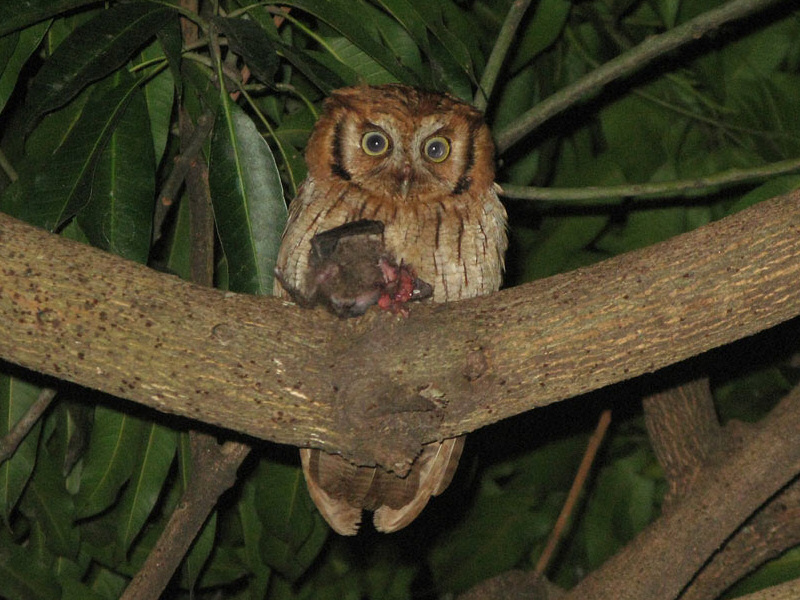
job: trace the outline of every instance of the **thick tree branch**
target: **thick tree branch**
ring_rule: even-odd
[[[644,399],[645,420],[652,445],[669,485],[669,489],[664,503],[666,511],[675,502],[686,496],[702,470],[723,446],[725,439],[718,421],[708,380],[704,378],[656,392]]]
[[[360,319],[339,321],[321,310],[304,310],[278,299],[231,294],[201,288],[0,216],[0,320],[7,328],[0,340],[0,358],[164,411],[205,421],[273,441],[340,451],[364,465],[376,461],[401,471],[419,443],[471,431],[510,416],[667,366],[800,315],[800,192],[769,201],[670,241],[585,268],[478,299],[442,306],[416,306],[408,320],[374,312]]]
[[[731,446],[724,461],[707,467],[686,498],[642,532],[632,542],[600,568],[592,573],[570,592],[569,598],[591,598],[595,600],[674,599],[708,559],[742,523],[776,492],[793,479],[800,470],[800,446],[796,442],[796,434],[800,429],[800,387],[796,387],[765,419],[752,428],[735,449]]]
[[[800,543],[800,482],[796,479],[792,484],[770,499],[769,503],[763,507],[736,532],[702,569],[681,596],[681,600],[703,600],[717,597],[737,581],[760,566]],[[748,474],[742,474],[746,480]],[[797,593],[792,598],[800,597]]]

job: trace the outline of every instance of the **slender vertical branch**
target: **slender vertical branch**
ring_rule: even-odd
[[[515,0],[509,9],[485,68],[473,103],[479,110],[484,111],[492,94],[498,76],[520,23],[532,0]]]
[[[611,422],[611,411],[607,409],[602,412],[594,433],[591,436],[566,500],[558,517],[544,549],[538,560],[534,570],[535,575],[544,575],[551,560],[554,555],[560,541],[566,530],[570,515],[574,512],[581,492],[589,475],[591,467],[594,463],[599,449]]]

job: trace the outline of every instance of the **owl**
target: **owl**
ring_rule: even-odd
[[[383,223],[382,251],[397,265],[409,265],[420,282],[432,288],[432,301],[445,302],[491,293],[500,287],[507,244],[505,209],[498,199],[494,179],[492,136],[479,111],[449,95],[424,91],[398,84],[361,86],[335,90],[327,100],[306,147],[308,174],[291,206],[277,261],[276,292],[283,297],[313,295],[314,277],[310,277],[316,236],[348,223],[365,220]],[[344,536],[356,534],[364,510],[374,511],[373,522],[377,530],[390,533],[408,525],[423,509],[431,497],[444,491],[451,481],[464,445],[464,436],[426,444],[405,478],[380,467],[357,466],[340,456],[313,449],[300,449],[301,461],[309,492],[320,512],[333,529]]]

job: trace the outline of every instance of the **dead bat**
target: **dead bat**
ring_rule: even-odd
[[[431,297],[433,292],[432,286],[417,277],[412,267],[403,263],[399,264],[386,250],[383,237],[384,226],[382,222],[371,220],[359,220],[342,225],[315,235],[312,239],[308,262],[309,267],[305,285],[305,293],[287,286],[278,270],[275,275],[297,303],[305,306],[322,304],[341,317],[352,317],[362,315],[371,305],[378,304],[382,309],[406,316],[405,302]]]

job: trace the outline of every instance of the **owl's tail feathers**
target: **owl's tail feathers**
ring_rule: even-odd
[[[426,444],[405,479],[376,467],[359,467],[338,455],[331,455],[316,449],[300,449],[303,470],[309,492],[318,509],[331,528],[341,535],[355,535],[360,527],[362,510],[375,510],[373,521],[377,530],[387,533],[397,531],[412,522],[426,506],[431,496],[441,494],[451,482],[463,449],[465,436]]]
[[[309,493],[311,497],[321,514],[332,529],[341,535],[350,536],[357,534],[361,521],[362,508],[352,505],[340,498],[336,499],[329,495],[318,482],[319,468],[318,462],[323,453],[319,450],[301,448],[300,453],[303,470]],[[335,457],[344,462],[340,457]]]
[[[441,494],[449,485],[455,473],[464,446],[465,436],[461,436],[438,442],[427,444],[412,469],[419,465],[420,469],[419,478],[419,486],[414,497],[410,502],[398,509],[394,509],[386,505],[382,506],[375,511],[373,520],[376,530],[387,533],[394,532],[408,525],[417,517],[427,504],[431,496]]]

